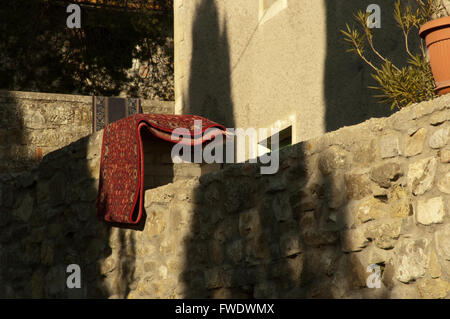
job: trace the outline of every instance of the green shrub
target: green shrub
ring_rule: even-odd
[[[376,82],[377,86],[368,87],[380,92],[375,97],[379,98],[381,103],[391,103],[391,109],[405,107],[411,104],[435,98],[435,84],[427,57],[424,43],[421,38],[419,52],[411,51],[408,38],[412,30],[417,35],[420,26],[432,19],[450,15],[441,0],[416,0],[416,6],[404,5],[398,0],[394,5],[394,18],[404,38],[404,44],[407,57],[406,66],[399,67],[394,64],[391,59],[384,57],[375,47],[373,29],[369,28],[367,23],[370,13],[360,11],[355,14],[354,18],[357,23],[357,27],[346,24],[346,30],[341,30],[345,40],[351,47],[346,51],[355,53],[374,70],[371,75]],[[370,61],[366,53],[367,47],[376,58],[377,62]]]

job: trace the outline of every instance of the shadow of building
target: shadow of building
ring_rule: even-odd
[[[185,298],[337,298],[349,296],[350,290],[362,288],[364,284],[358,276],[359,266],[349,254],[344,253],[339,242],[342,225],[337,225],[330,216],[339,215],[345,219],[348,213],[341,205],[331,202],[337,197],[347,196],[345,186],[340,182],[344,176],[322,173],[312,159],[311,154],[304,154],[308,143],[301,143],[284,149],[279,171],[272,175],[262,175],[258,172],[261,165],[248,163],[225,165],[221,172],[200,178],[200,185],[195,191],[193,216],[190,233],[184,240],[185,265],[181,275]],[[230,87],[229,50],[225,35],[227,30],[221,30],[215,1],[201,1],[197,7],[192,30],[192,58],[188,97],[188,106],[183,113],[199,114],[230,127],[233,111]],[[365,89],[365,83],[360,80],[369,76],[358,69],[363,67],[348,54],[338,40],[336,26],[349,21],[335,1],[327,5],[327,42],[328,46],[325,81],[326,109],[326,130],[331,131],[346,125],[356,124],[371,117],[389,115],[389,109],[384,105],[377,105],[377,109],[369,109],[367,97],[362,97],[355,112],[355,102],[347,104],[346,94],[353,96],[355,91]],[[340,68],[347,68],[349,64],[356,69],[356,79],[339,79]]]

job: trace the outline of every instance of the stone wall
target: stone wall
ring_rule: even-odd
[[[145,194],[146,216],[141,224],[131,228],[105,224],[96,219],[94,203],[97,186],[101,131],[46,156],[36,169],[20,175],[6,174],[1,177],[0,202],[0,297],[64,297],[157,298],[205,297],[310,298],[449,298],[450,278],[450,96],[406,108],[387,119],[372,119],[356,126],[344,128],[283,150],[280,155],[280,170],[275,175],[260,175],[258,164],[226,164],[223,169],[204,175],[200,166],[173,168],[174,178],[150,185]],[[81,265],[82,289],[67,289],[65,268],[72,263]],[[367,270],[370,265],[379,267],[381,278],[380,288],[368,288],[367,279],[374,275]],[[153,165],[163,165],[163,157],[149,161]],[[184,171],[184,177],[177,181],[175,174]]]
[[[281,153],[280,171],[276,174],[261,176],[256,164],[227,165],[224,170],[203,176],[190,186],[180,182],[147,191],[146,200],[148,218],[143,235],[136,234],[150,252],[151,260],[135,267],[140,276],[129,297],[227,297],[286,298],[448,298],[450,290],[450,166],[449,162],[450,96],[430,102],[423,103],[397,113],[388,119],[370,120],[360,125],[343,129],[292,147]],[[380,288],[368,288],[367,280],[371,274],[367,268],[371,264],[381,270]]]
[[[121,95],[132,96],[141,96],[144,98],[152,100],[171,101],[175,100],[174,91],[174,86],[173,37],[172,24],[167,30],[170,34],[163,45],[150,41],[150,49],[153,55],[149,59],[145,61],[137,59],[133,59],[132,67],[127,72],[129,81],[124,83],[121,91]]]
[[[143,234],[142,225],[126,230],[100,222],[96,216],[95,202],[97,194],[102,137],[103,131],[99,131],[45,156],[39,165],[28,171],[17,173],[5,173],[0,175],[0,298],[31,297],[35,298],[50,297],[126,297],[135,279],[135,265],[140,264],[148,252],[145,242],[137,234]],[[188,163],[178,164],[169,163],[163,151],[170,149],[171,143],[152,140],[147,133],[144,137],[145,166],[145,190],[167,184],[175,181],[190,185],[192,179],[220,168],[218,164],[209,165]],[[69,264],[78,264],[82,270],[82,289],[68,290],[66,286],[66,269]]]
[[[293,144],[313,138],[345,126],[354,125],[373,117],[380,117],[392,114],[388,105],[379,103],[373,96],[377,91],[368,89],[368,85],[376,85],[370,74],[373,70],[354,54],[346,52],[348,47],[340,31],[354,24],[353,16],[358,10],[365,12],[368,6],[374,2],[370,0],[293,0],[254,1],[242,0],[229,1],[213,0],[174,0],[175,90],[175,114],[199,114],[230,127],[278,127],[282,129],[292,125]],[[398,66],[406,63],[403,36],[393,17],[394,2],[390,0],[378,0],[382,15],[381,29],[374,36],[375,45]],[[409,37],[411,51],[417,49],[419,37],[415,34]],[[378,58],[367,51],[368,57],[376,62]]]
[[[88,96],[7,91],[0,91],[0,173],[11,171],[21,171],[35,165],[44,155],[61,148],[93,132],[91,123],[92,113],[92,97]],[[159,101],[143,100],[143,112],[150,113],[173,113],[173,103]]]

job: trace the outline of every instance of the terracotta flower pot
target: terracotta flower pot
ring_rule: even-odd
[[[450,93],[450,17],[444,17],[427,22],[420,28],[419,33],[420,36],[425,39],[426,44],[430,61],[431,68],[436,85],[436,93],[439,95]]]

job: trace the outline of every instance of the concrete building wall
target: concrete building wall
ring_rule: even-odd
[[[361,122],[371,117],[382,117],[392,113],[388,105],[379,104],[372,96],[373,92],[366,87],[375,84],[371,78],[369,68],[358,58],[346,52],[347,47],[339,30],[345,28],[346,23],[352,24],[352,16],[358,10],[364,10],[374,1],[358,0],[244,0],[178,0],[174,2],[175,28],[175,112],[205,115],[230,127],[285,127],[292,124],[294,143],[321,135],[325,132]],[[406,61],[400,29],[396,29],[393,15],[393,0],[380,0],[381,16],[381,29],[375,30],[376,42],[383,54],[393,58],[395,62]],[[410,41],[415,43],[413,33]]]

